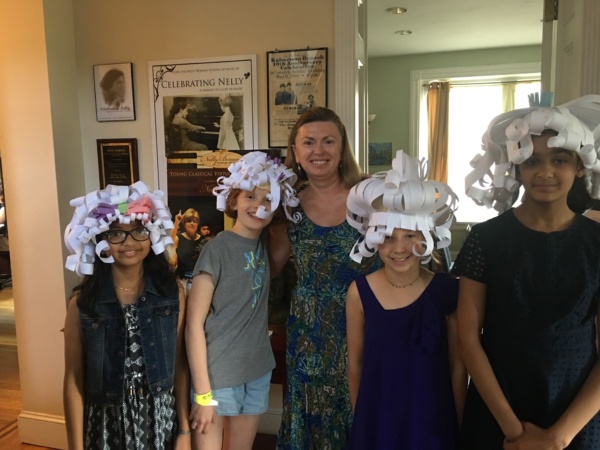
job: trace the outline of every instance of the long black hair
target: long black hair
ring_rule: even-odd
[[[570,190],[567,197],[567,202],[569,209],[570,209],[577,214],[582,214],[593,206],[594,202],[587,189],[586,184],[586,180],[582,177],[576,177]]]
[[[85,276],[81,283],[73,288],[72,295],[77,295],[77,304],[81,312],[93,317],[96,316],[95,310],[95,306],[105,283],[112,279],[111,267],[111,263],[106,263],[98,258],[95,259],[93,274]],[[160,295],[165,295],[170,291],[177,288],[176,277],[164,254],[157,255],[151,250],[143,262],[143,270],[144,274],[149,276]]]

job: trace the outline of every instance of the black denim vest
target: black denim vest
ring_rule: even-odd
[[[124,396],[124,370],[126,347],[126,332],[124,315],[111,282],[104,286],[95,309],[98,317],[91,317],[80,311],[80,319],[85,359],[85,381],[84,386],[86,399],[108,405],[118,404]],[[146,368],[146,379],[150,392],[154,395],[159,395],[171,388],[174,384],[177,327],[179,314],[179,303],[178,290],[176,285],[162,298],[147,276],[144,291],[137,300],[138,312],[143,354]]]

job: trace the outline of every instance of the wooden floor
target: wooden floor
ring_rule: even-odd
[[[14,305],[12,295],[12,286],[0,290],[0,449],[5,450],[18,450],[22,449],[37,450],[43,450],[48,448],[20,443],[17,426],[17,418],[22,408],[19,378],[14,313]]]
[[[46,447],[35,446],[21,443],[18,435],[17,418],[22,408],[15,329],[14,310],[14,305],[11,286],[0,290],[0,450],[51,450]],[[254,443],[253,450],[271,450],[275,449],[276,436],[259,434]]]

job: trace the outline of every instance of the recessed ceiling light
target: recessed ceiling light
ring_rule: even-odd
[[[391,7],[386,9],[386,12],[392,14],[402,14],[407,12],[407,10],[406,8],[398,7]]]
[[[395,31],[394,34],[403,36],[404,35],[408,35],[412,34],[412,31],[408,30],[397,30],[399,31]]]

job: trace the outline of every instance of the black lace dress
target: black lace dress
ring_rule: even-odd
[[[473,227],[452,269],[457,274],[487,285],[484,325],[481,342],[506,398],[520,420],[531,422],[544,428],[551,426],[560,417],[579,391],[597,360],[595,321],[600,293],[600,224],[578,215],[569,228],[560,232],[545,233],[532,230],[521,224],[510,210],[500,216]],[[462,429],[462,449],[502,449],[503,433],[472,383],[468,392]],[[575,438],[568,448],[582,450],[600,449],[600,415],[597,414]]]
[[[137,313],[137,308],[135,304],[122,305],[127,329],[127,346],[124,372],[125,394],[121,405],[107,406],[90,402],[85,402],[84,425],[84,440],[86,449],[118,450],[166,450],[174,448],[176,437],[177,423],[174,392],[173,388],[155,397],[148,391],[145,375],[145,365],[142,351],[140,331]]]

